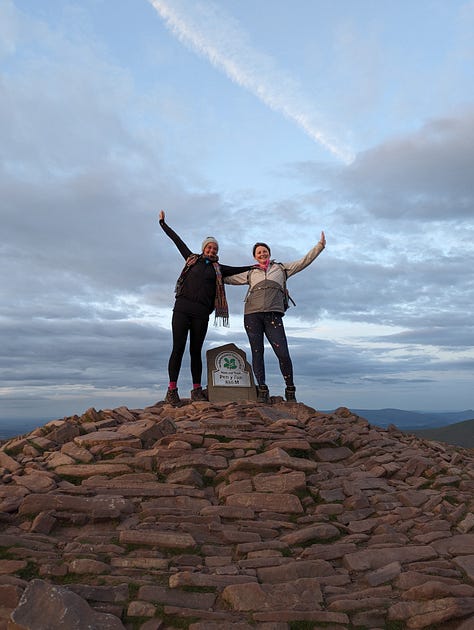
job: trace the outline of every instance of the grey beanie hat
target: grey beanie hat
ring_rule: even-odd
[[[217,249],[219,249],[218,241],[217,241],[215,237],[211,236],[208,236],[203,240],[202,245],[202,251],[204,251],[205,247],[210,243],[214,243],[217,245]]]

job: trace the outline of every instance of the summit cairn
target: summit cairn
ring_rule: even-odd
[[[68,619],[68,630],[115,628],[149,630],[185,627],[194,630],[289,630],[296,627],[345,629],[389,629],[472,630],[474,626],[474,451],[438,443],[403,433],[393,426],[386,430],[372,425],[343,406],[331,413],[321,413],[303,404],[235,402],[188,403],[176,408],[161,402],[144,409],[89,410],[85,413],[54,421],[27,434],[4,442],[0,448],[0,630],[46,630]]]

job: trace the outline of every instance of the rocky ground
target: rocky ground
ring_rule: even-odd
[[[274,398],[272,405],[249,403],[190,403],[176,409],[162,403],[143,409],[90,410],[83,415],[51,422],[27,435],[2,443],[0,456],[0,630],[109,629],[157,630],[161,628],[294,630],[304,628],[401,630],[407,628],[474,630],[474,452],[406,435],[392,427],[384,431],[341,407],[329,416],[301,404],[288,404]]]

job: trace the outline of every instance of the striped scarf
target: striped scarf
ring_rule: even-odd
[[[229,312],[221,270],[218,262],[218,258],[212,261],[209,259],[215,270],[216,278],[215,313],[215,319],[214,324],[217,325],[220,319],[223,326],[229,327]],[[187,259],[184,267],[177,281],[175,290],[176,298],[180,295],[186,274],[193,265],[204,256],[197,254],[192,254]]]

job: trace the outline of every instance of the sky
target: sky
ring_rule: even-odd
[[[474,326],[472,316],[474,297],[474,0],[296,0],[0,0],[0,423],[25,419],[43,422],[97,408],[143,408],[165,397],[175,282],[184,260],[157,223],[158,210],[194,252],[208,234],[218,238],[221,263],[236,265],[251,264],[253,243],[267,241],[277,261],[298,261],[326,232],[327,248],[310,266],[288,281],[295,304],[285,317],[299,401],[320,409],[347,407],[368,409],[459,410],[474,408]],[[250,353],[243,325],[244,287],[227,287],[231,328],[210,326],[203,351],[231,342]],[[271,395],[283,395],[284,385],[272,350],[266,349],[267,378]],[[187,351],[178,383],[181,396],[189,395],[191,380]]]

